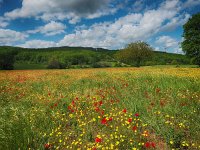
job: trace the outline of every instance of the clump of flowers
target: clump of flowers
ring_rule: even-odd
[[[149,141],[148,136],[149,136],[149,132],[146,124],[141,120],[139,112],[131,113],[127,108],[121,109],[119,106],[119,100],[110,100],[106,99],[107,94],[102,91],[94,96],[89,96],[78,98],[73,98],[71,102],[67,107],[66,111],[61,110],[63,109],[58,109],[53,113],[52,117],[55,124],[56,128],[52,129],[52,132],[47,134],[48,143],[50,143],[51,147],[49,145],[45,145],[46,150],[51,148],[60,149],[66,148],[67,149],[97,149],[133,149],[152,148],[156,148],[156,145],[154,141]]]

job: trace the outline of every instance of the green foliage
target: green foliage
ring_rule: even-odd
[[[125,59],[120,61],[118,61],[119,59],[115,57],[118,55],[122,57],[120,54],[121,50],[115,50],[95,49],[91,48],[71,47],[50,48],[42,49],[28,49],[12,47],[0,47],[0,53],[9,53],[12,51],[16,51],[14,69],[21,69],[19,70],[28,69],[43,69],[47,68],[47,67],[52,60],[52,57],[56,60],[62,64],[62,68],[76,68],[107,67],[124,67],[131,66],[127,64],[136,65],[137,65],[136,61],[135,60],[131,62]],[[145,59],[141,61],[141,65],[162,65],[171,64],[172,61],[175,60],[180,64],[190,64],[190,59],[188,59],[185,55],[177,54],[173,54],[162,52],[157,52],[155,50],[153,55],[152,60]]]
[[[139,41],[140,42],[131,43],[124,49],[120,51],[116,54],[116,58],[123,62],[127,63],[134,64],[138,67],[140,67],[142,61],[147,60],[145,59],[151,58],[153,54],[153,50],[147,43]]]
[[[171,63],[171,65],[178,65],[178,64],[177,60],[173,60]]]
[[[14,69],[17,70],[27,70],[32,69],[30,70],[39,69],[46,69],[47,67],[47,65],[36,63],[37,64],[33,63],[29,63],[24,62],[20,63],[15,63],[14,65]]]
[[[159,52],[155,51],[152,59],[153,63],[153,65],[161,65],[172,64],[170,63],[174,60],[178,62],[178,64],[190,64],[190,59],[189,59],[184,55],[179,54],[175,54],[163,52]]]
[[[192,18],[190,18],[188,22],[183,26],[184,30],[184,35],[183,33],[184,41],[182,43],[182,48],[185,53],[186,51],[186,55],[187,55],[195,60],[194,62],[200,66],[200,13],[193,15]]]
[[[112,67],[112,63],[108,62],[101,61],[101,62],[94,63],[92,67],[97,68],[101,68]]]
[[[64,69],[65,67],[66,66],[57,60],[54,59],[50,61],[47,67],[49,69]]]
[[[5,70],[10,70],[14,69],[15,56],[17,53],[17,52],[12,50],[8,51],[4,50],[5,51],[0,51],[0,69]]]

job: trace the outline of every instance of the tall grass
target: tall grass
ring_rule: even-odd
[[[73,70],[64,70],[18,71],[8,71],[0,72],[0,149],[101,149],[184,149],[198,149],[200,145],[199,140],[200,121],[198,118],[200,114],[200,90],[200,70],[189,68],[143,68],[139,69],[133,68],[123,68],[119,69],[95,69]]]

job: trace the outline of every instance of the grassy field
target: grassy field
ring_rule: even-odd
[[[128,149],[139,150],[147,149],[168,150],[180,150],[189,149],[194,150],[200,148],[199,134],[200,128],[200,69],[196,68],[181,68],[146,67],[144,68],[126,68],[92,69],[60,70],[42,70],[0,71],[0,149],[8,150],[47,149],[80,149],[78,150],[86,149],[90,150],[103,149],[124,150]]]

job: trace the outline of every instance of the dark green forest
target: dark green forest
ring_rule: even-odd
[[[109,50],[100,48],[94,49],[96,48],[84,47],[62,47],[54,48],[34,49],[30,49],[15,47],[2,46],[0,49],[0,69],[6,70],[17,69],[56,69],[79,68],[91,68],[114,67],[122,67],[135,66],[134,61],[130,63],[124,63],[116,59],[116,53],[120,50]],[[142,66],[165,65],[185,65],[190,64],[190,59],[185,56],[185,55],[162,52],[153,51],[153,55],[151,59],[145,60],[141,63]]]

